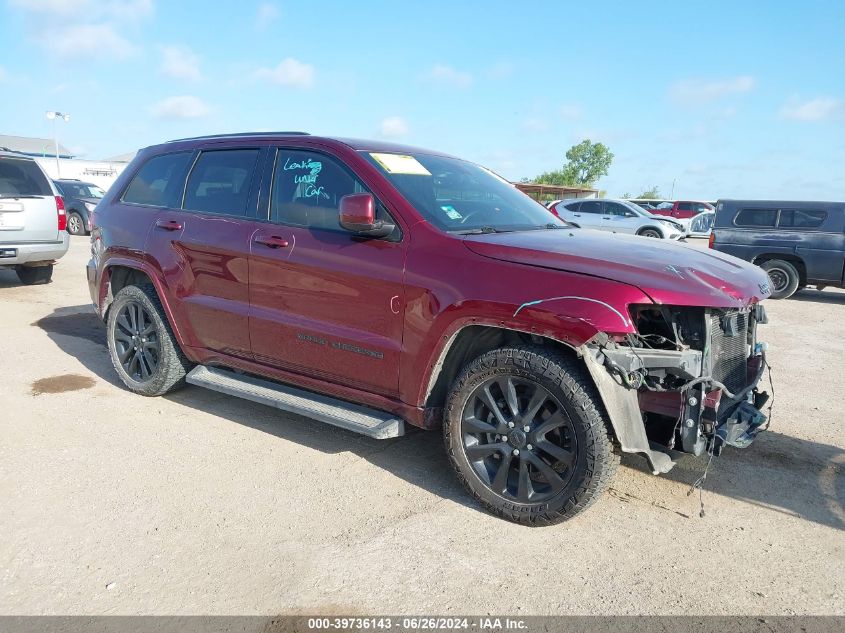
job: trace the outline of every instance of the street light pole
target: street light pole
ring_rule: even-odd
[[[60,118],[68,123],[71,115],[55,111],[46,111],[46,117],[52,121],[52,131],[55,148],[55,152],[57,172],[57,178],[61,178],[60,169],[59,148],[56,130],[56,119]]]

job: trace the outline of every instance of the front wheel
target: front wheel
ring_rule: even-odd
[[[107,341],[112,363],[120,378],[130,390],[145,396],[159,396],[182,386],[190,365],[178,346],[154,287],[149,284],[139,286],[127,286],[120,290],[109,308],[107,320]]]
[[[657,238],[662,238],[662,236],[657,230],[653,229],[644,229],[637,234],[644,237]]]
[[[589,506],[609,484],[619,463],[619,455],[614,449],[605,415],[593,383],[578,361],[542,348],[518,347],[490,351],[471,363],[456,380],[447,400],[444,423],[444,439],[451,462],[459,478],[472,495],[494,514],[515,522],[530,525],[548,525],[566,520]]]

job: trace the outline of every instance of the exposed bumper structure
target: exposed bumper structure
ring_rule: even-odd
[[[756,389],[767,368],[764,344],[756,344],[756,324],[765,322],[765,314],[759,306],[753,309],[737,310],[700,309],[697,313],[677,310],[674,317],[670,308],[659,309],[669,326],[664,335],[653,332],[630,338],[623,344],[606,339],[591,341],[579,350],[599,390],[622,451],[644,454],[655,474],[667,472],[675,465],[670,455],[673,450],[699,455],[706,451],[718,456],[726,445],[741,448],[749,446],[765,425],[766,417],[761,411],[769,395]],[[663,342],[664,348],[652,347],[649,342]],[[674,331],[674,341],[667,335]],[[694,350],[690,340],[700,348]]]

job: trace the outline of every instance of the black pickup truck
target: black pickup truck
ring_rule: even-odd
[[[828,286],[845,288],[845,202],[776,201],[768,200],[718,200],[716,207],[716,214],[709,247],[756,264],[768,272],[772,286],[772,298],[786,298],[810,284],[820,289]]]

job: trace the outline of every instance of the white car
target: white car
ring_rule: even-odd
[[[686,236],[707,237],[710,235],[715,219],[715,212],[711,211],[705,211],[689,219],[684,221],[685,227]]]
[[[571,199],[554,202],[548,207],[554,214],[568,222],[579,227],[619,233],[624,233],[656,238],[679,240],[686,236],[684,227],[675,219],[652,215],[637,205],[623,199]]]

